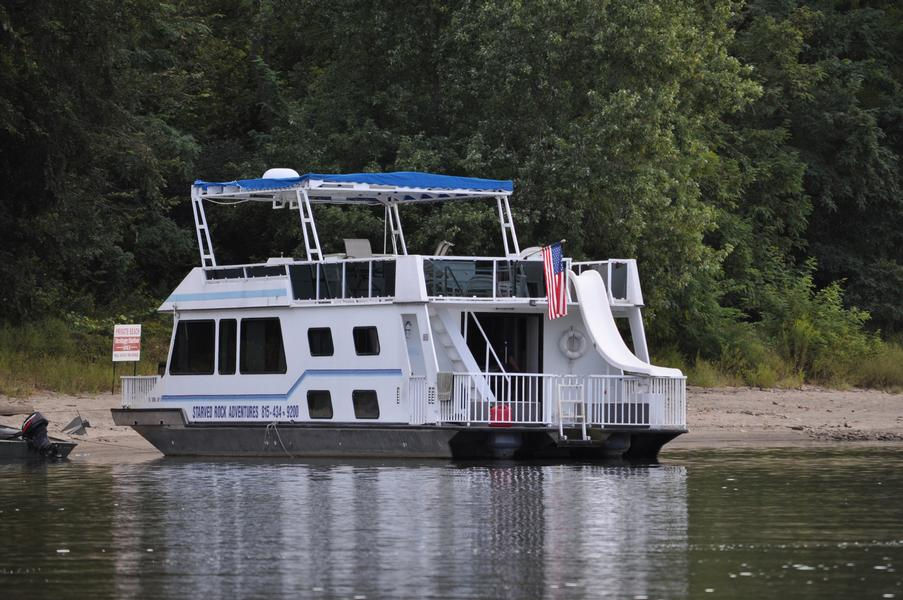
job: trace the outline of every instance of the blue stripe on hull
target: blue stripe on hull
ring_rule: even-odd
[[[242,394],[198,395],[161,395],[161,401],[199,402],[204,401],[255,401],[288,400],[306,377],[339,376],[363,377],[370,376],[402,376],[402,369],[310,369],[303,372],[285,394]]]
[[[166,302],[204,301],[234,299],[257,298],[275,298],[287,296],[287,291],[283,288],[275,289],[248,290],[213,292],[174,294],[167,298]]]

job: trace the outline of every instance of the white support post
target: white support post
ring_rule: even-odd
[[[323,257],[320,246],[315,222],[313,218],[311,206],[307,192],[303,189],[297,189],[296,195],[301,224],[302,231],[304,239],[307,261],[321,261]]]
[[[191,194],[192,207],[196,228],[196,232],[202,267],[215,267],[216,263],[209,231],[203,206],[199,188],[192,187]]]
[[[387,205],[388,222],[392,237],[393,251],[395,255],[399,255],[399,247],[402,255],[407,255],[406,243],[404,237],[397,204]]]
[[[394,210],[393,212],[392,207],[387,204],[386,207],[386,214],[388,229],[391,236],[391,240],[393,247],[393,254],[398,255],[397,239],[395,235]]]
[[[636,356],[646,363],[650,363],[650,359],[644,330],[644,326],[640,307],[636,306],[629,309],[628,318],[634,349]]]
[[[519,256],[520,252],[519,246],[507,196],[497,196],[496,199],[505,253],[507,258],[515,258]]]

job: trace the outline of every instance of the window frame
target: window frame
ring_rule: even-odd
[[[353,327],[352,336],[356,354],[358,356],[375,356],[379,355],[381,349],[379,339],[378,326],[368,325],[366,326],[359,326]],[[357,332],[360,330],[372,330],[374,335],[370,338],[371,341],[375,341],[375,351],[371,352],[361,352],[358,343]]]
[[[356,389],[352,391],[352,405],[355,419],[364,420],[378,420],[380,417],[380,409],[379,405],[378,394],[375,389]],[[365,398],[360,398],[360,394],[367,394],[368,400],[371,393],[376,412],[375,416],[361,416],[359,413],[358,407],[359,397],[361,401]]]
[[[309,353],[311,357],[330,357],[335,355],[335,349],[331,327],[310,327],[307,329],[308,347]],[[319,333],[325,331],[328,335],[329,349],[329,353],[314,353],[314,344],[312,343],[311,334],[315,332]]]
[[[235,375],[238,371],[238,345],[239,329],[238,318],[222,318],[217,321],[217,335],[216,344],[217,348],[216,363],[216,373],[220,375]],[[223,323],[231,322],[234,328],[232,334],[232,358],[231,371],[224,371],[222,367],[223,345]]]
[[[306,395],[308,410],[308,415],[311,420],[330,420],[334,418],[334,407],[332,401],[330,390],[315,389],[317,390],[308,390]],[[329,416],[314,416],[311,405],[311,394],[325,394],[328,401],[329,409]]]
[[[238,331],[238,372],[243,375],[279,375],[287,373],[287,363],[285,351],[285,337],[282,330],[280,317],[276,316],[270,316],[266,317],[257,317],[241,318]],[[278,326],[281,357],[281,370],[267,371],[250,371],[243,368],[243,359],[246,355],[244,353],[247,345],[244,339],[244,324],[247,322],[259,322],[272,321],[275,320]]]
[[[178,376],[207,375],[212,375],[216,372],[217,346],[217,324],[216,319],[180,319],[176,324],[169,359],[167,371],[169,375]],[[196,323],[212,324],[211,359],[210,371],[173,371],[174,360],[176,356],[177,348],[177,344],[179,337],[179,328],[184,324],[187,330],[188,324],[198,324]]]

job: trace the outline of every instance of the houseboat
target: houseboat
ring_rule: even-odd
[[[686,379],[679,370],[650,365],[642,317],[643,298],[635,259],[616,259],[582,262],[561,255],[561,244],[520,248],[510,206],[513,182],[412,172],[300,175],[291,169],[269,169],[262,178],[224,182],[196,181],[190,190],[200,261],[158,309],[174,317],[168,361],[158,377],[122,377],[122,408],[112,409],[116,424],[131,426],[165,455],[319,457],[424,457],[474,459],[654,459],[663,445],[686,430]],[[218,265],[204,204],[262,202],[297,214],[306,253],[300,258],[275,257],[258,264]],[[409,252],[400,216],[407,205],[478,200],[495,204],[504,256],[454,256],[450,239],[431,252]],[[313,210],[319,204],[370,205],[384,212],[386,231],[383,253],[375,253],[368,239],[345,239],[342,254],[323,254]],[[615,320],[624,319],[632,344],[625,343]]]

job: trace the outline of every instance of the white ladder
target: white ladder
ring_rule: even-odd
[[[322,254],[315,222],[313,218],[311,204],[306,190],[302,189],[297,189],[296,194],[297,202],[300,216],[302,232],[304,238],[307,261],[322,261]]]
[[[520,251],[509,204],[507,195],[496,197],[502,236],[506,258],[519,257]]]
[[[201,260],[201,266],[205,268],[210,267],[215,267],[216,263],[209,231],[199,189],[193,186],[191,195],[191,199],[194,219],[196,227],[196,232]]]
[[[407,250],[400,219],[397,203],[386,204],[387,215],[392,237],[393,253],[398,255],[400,249],[402,255],[407,255]]]
[[[566,415],[570,418],[567,425],[581,425],[582,441],[587,441],[590,439],[587,432],[587,414],[585,398],[585,389],[584,384],[572,384],[560,383],[558,386],[558,401],[559,435],[560,439],[566,441],[568,438],[564,432],[565,420],[566,416],[565,407],[570,408]]]

